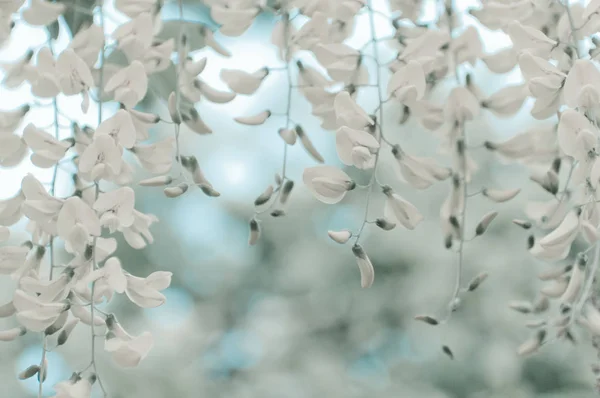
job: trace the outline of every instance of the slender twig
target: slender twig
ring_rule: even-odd
[[[177,61],[175,85],[175,97],[176,111],[178,115],[178,119],[181,121],[182,117],[180,107],[181,109],[181,101],[180,78],[184,65],[184,60],[181,56],[182,51],[181,47],[183,40],[183,0],[177,0],[179,25],[178,28],[178,37],[176,45],[176,50],[178,58]],[[181,162],[180,135],[180,123],[175,123],[174,126],[175,136],[176,156],[179,172],[177,178],[181,178],[183,174],[183,166]]]
[[[460,237],[459,246],[457,251],[458,257],[456,265],[455,278],[455,282],[452,295],[448,303],[448,310],[447,315],[443,322],[448,322],[457,306],[461,290],[464,262],[465,229],[468,197],[467,171],[467,143],[464,122],[460,122],[458,126],[460,133],[456,143],[456,148],[460,163],[459,165],[460,169],[462,203],[459,216],[459,231]],[[453,23],[453,19],[455,8],[455,2],[452,0],[450,6],[445,11],[448,21],[448,31],[450,39],[449,51],[450,61],[454,66],[455,77],[457,85],[461,85],[459,70],[459,65],[453,52],[452,44],[454,27]]]
[[[374,14],[376,13],[373,9],[372,4],[372,0],[367,0],[367,8],[368,12],[371,38],[371,42],[373,49],[373,58],[376,64],[376,82],[379,103],[376,110],[379,114],[378,118],[379,128],[379,133],[378,140],[380,144],[383,137],[383,108],[382,104],[385,102],[381,85],[381,66],[378,47],[378,43],[376,33]],[[373,188],[376,178],[377,169],[379,162],[381,148],[376,152],[372,175],[369,181],[363,221],[356,235],[355,245],[358,243],[366,225],[370,207]]]

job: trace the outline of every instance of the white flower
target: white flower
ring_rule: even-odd
[[[262,68],[252,73],[249,73],[241,70],[229,69],[222,69],[220,73],[221,78],[233,92],[240,94],[249,95],[253,94],[260,86],[265,77],[269,74],[268,68]]]
[[[359,269],[361,276],[361,287],[366,288],[371,287],[374,281],[374,269],[370,259],[359,244],[355,244],[352,248],[352,251],[356,259]]]
[[[111,117],[102,121],[95,132],[95,136],[107,135],[113,138],[117,144],[119,144],[126,148],[130,148],[135,144],[136,138],[136,131],[131,114],[122,108]]]
[[[335,80],[343,82],[347,84],[351,83],[360,84],[364,82],[365,76],[368,81],[368,74],[361,62],[361,56],[359,51],[343,43],[332,43],[326,44],[320,43],[313,48],[313,52],[320,64],[327,69],[328,74]]]
[[[355,102],[347,91],[342,91],[335,97],[334,108],[338,126],[344,126],[356,129],[362,129],[367,126],[374,125],[374,122],[370,116]]]
[[[371,134],[362,130],[357,130],[347,127],[340,127],[336,133],[336,147],[339,158],[345,165],[353,165],[358,168],[363,169],[373,168],[375,161],[375,156],[380,146],[378,140]]]
[[[127,284],[125,292],[126,294],[132,302],[142,308],[153,308],[162,305],[166,300],[165,296],[160,291],[165,289],[171,284],[171,272],[158,271],[151,274],[145,278],[136,277],[130,274],[126,274]]]
[[[143,64],[136,60],[128,66],[118,71],[110,78],[106,84],[105,89],[106,93],[114,92],[114,99],[122,104],[127,108],[132,108],[140,101],[144,98],[148,89],[148,78]]]
[[[13,304],[16,309],[16,316],[18,321],[29,330],[37,332],[41,332],[54,323],[63,312],[69,309],[67,304],[59,302],[42,302],[39,298],[26,294],[23,290],[17,289],[13,297]]]
[[[121,152],[112,137],[108,135],[98,135],[94,140],[84,151],[80,157],[78,165],[80,173],[89,174],[91,180],[95,181],[101,178],[107,178],[113,175],[117,175],[121,172],[122,163]]]
[[[92,301],[91,290],[88,286],[95,282],[93,302],[97,302],[101,301],[103,295],[110,301],[114,292],[121,294],[124,293],[127,285],[127,280],[119,259],[115,257],[111,257],[104,263],[103,267],[92,271],[79,281],[76,287],[77,293],[86,298],[89,296],[89,300]]]
[[[148,130],[151,126],[156,124],[160,121],[160,117],[156,114],[143,112],[133,109],[127,109],[127,111],[130,115],[132,119],[133,124],[135,128],[136,138],[138,141],[142,141],[148,139]]]
[[[105,193],[101,193],[92,208],[100,214],[100,221],[103,226],[108,227],[111,233],[117,230],[118,228],[129,227],[133,224],[134,220],[133,209],[134,211],[135,195],[133,189],[128,187],[124,187]]]
[[[530,114],[537,119],[545,119],[555,114],[560,106],[560,98],[566,75],[545,59],[535,56],[527,52],[523,52],[519,57],[519,65],[522,73],[528,84],[529,90],[532,96],[536,98],[536,102]]]
[[[600,72],[596,66],[589,60],[577,59],[573,65],[565,81],[563,90],[565,103],[570,107],[575,108],[592,109],[597,108],[600,101]]]
[[[12,63],[6,63],[4,62],[0,63],[1,68],[4,70],[4,75],[2,83],[6,88],[13,89],[19,86],[29,78],[30,70],[26,67],[30,62],[33,56],[33,51],[29,50],[25,54],[22,58],[16,60]]]
[[[130,21],[121,25],[114,31],[113,36],[118,43],[118,47],[127,57],[130,61],[142,58],[150,47],[154,37],[153,16],[149,13],[144,13],[136,16]]]
[[[483,52],[483,45],[477,28],[470,24],[458,37],[450,41],[451,49],[455,55],[455,63],[461,64],[468,61],[472,66],[475,66],[476,62],[481,56]]]
[[[150,145],[136,145],[131,149],[143,167],[152,173],[159,174],[163,174],[169,171],[172,166],[174,137],[170,137],[166,139]]]
[[[59,212],[57,222],[57,229],[58,235],[68,243],[74,239],[73,233],[77,233],[84,237],[86,243],[89,236],[100,236],[101,232],[101,226],[100,221],[92,208],[80,198],[75,196],[67,199]]]
[[[10,167],[20,163],[27,153],[28,147],[22,138],[13,134],[0,134],[0,166]]]
[[[42,47],[37,54],[37,61],[35,66],[29,65],[25,67],[31,71],[29,79],[31,86],[32,94],[41,98],[48,98],[55,97],[61,91],[56,64],[54,57],[51,51],[48,47]]]
[[[560,119],[557,130],[558,143],[560,148],[565,154],[574,158],[580,160],[588,156],[588,152],[580,144],[582,140],[581,135],[590,135],[595,136],[596,129],[592,126],[591,122],[582,114],[572,109],[568,109],[561,113]]]
[[[387,89],[388,95],[396,98],[399,102],[411,105],[416,101],[422,99],[426,90],[426,83],[425,76],[422,65],[418,62],[414,61],[409,61],[406,65],[400,68],[393,74],[388,83]]]
[[[557,156],[556,135],[555,129],[552,125],[551,127],[541,127],[530,129],[525,132],[518,134],[502,143],[497,143],[485,142],[486,148],[496,152],[504,158],[519,160],[525,163],[537,163],[541,162],[546,163],[552,161]]]
[[[25,197],[21,191],[12,197],[4,200],[0,200],[0,225],[6,226],[10,226],[14,224],[19,221],[22,215],[21,211],[21,207],[24,201],[25,201]]]
[[[146,72],[148,75],[166,70],[171,64],[171,56],[175,48],[175,39],[170,39],[165,42],[154,44],[144,53],[142,61],[144,65]]]
[[[11,133],[15,131],[22,121],[24,117],[28,113],[30,109],[30,105],[25,105],[14,109],[5,111],[0,111],[0,133]]]
[[[0,249],[0,274],[9,275],[21,268],[24,264],[28,254],[29,250],[26,246],[2,246]]]
[[[413,156],[406,153],[397,145],[391,150],[397,162],[398,177],[417,189],[425,189],[429,187],[436,181],[443,181],[451,175],[451,170],[445,167],[439,166],[434,159]]]
[[[567,214],[559,225],[554,230],[537,242],[529,251],[536,257],[549,261],[556,261],[566,258],[571,248],[571,245],[577,236],[580,229],[580,221],[578,215],[573,210]]]
[[[383,191],[387,198],[385,203],[384,212],[385,218],[401,224],[406,228],[412,230],[423,220],[423,217],[416,207],[394,192],[391,188],[386,186]]]
[[[250,26],[260,11],[260,8],[253,6],[251,2],[243,1],[233,1],[229,0],[227,1],[221,2],[212,6],[210,14],[214,21],[221,25],[218,31],[227,36],[239,36],[245,32]]]
[[[159,6],[155,0],[115,0],[115,8],[119,11],[131,18],[134,18],[140,14],[151,13],[157,10]]]
[[[96,379],[97,378],[93,375],[83,379],[79,374],[74,373],[70,380],[61,382],[55,385],[54,388],[56,394],[53,398],[91,398],[92,386]]]
[[[80,29],[73,38],[69,44],[68,48],[72,49],[90,68],[94,67],[97,61],[100,52],[105,43],[105,38],[101,26],[92,23],[90,26]]]
[[[482,107],[491,111],[498,116],[509,116],[518,112],[522,106],[529,93],[524,84],[520,85],[514,86],[506,86],[493,94],[481,102]]]
[[[38,227],[47,233],[56,234],[56,220],[59,212],[63,205],[63,200],[56,198],[48,193],[42,184],[32,175],[29,174],[23,178],[21,185],[21,190],[25,198],[25,201],[22,206],[22,213],[31,220],[36,222]]]
[[[25,128],[23,132],[23,138],[26,144],[30,147],[33,152],[31,156],[31,160],[34,165],[43,168],[49,168],[53,166],[63,158],[66,152],[71,146],[70,142],[63,141],[59,141],[52,135],[36,127],[30,123]]]
[[[511,72],[510,71],[517,65],[518,61],[518,54],[513,47],[509,47],[501,50],[495,53],[485,55],[481,58],[491,72],[498,73],[498,74]]]
[[[94,81],[89,66],[71,49],[65,49],[59,56],[56,62],[56,69],[58,73],[59,80],[62,91],[65,95],[83,94],[82,108],[83,112],[87,112],[89,105],[89,98],[88,89],[94,85]]]
[[[453,123],[457,122],[461,124],[466,121],[473,120],[478,114],[480,110],[480,103],[470,90],[462,86],[453,88],[446,102],[444,110],[445,119]]]
[[[23,11],[22,16],[25,21],[30,24],[36,26],[46,26],[57,20],[57,19],[66,9],[66,5],[61,3],[50,2],[42,0],[31,0],[29,7]]]
[[[549,38],[542,32],[530,26],[526,26],[517,21],[513,21],[508,27],[507,32],[513,43],[514,50],[518,52],[528,49],[531,54],[544,58],[549,58],[552,51],[557,46],[557,42]]]
[[[343,199],[347,192],[355,188],[356,184],[350,178],[346,173],[332,166],[327,166],[323,165],[305,169],[303,175],[303,181],[308,188],[318,200],[328,204],[334,204],[339,202]]]
[[[118,229],[123,233],[123,237],[129,245],[135,249],[140,249],[146,247],[146,242],[153,243],[153,237],[149,229],[152,224],[159,220],[154,215],[142,213],[134,209],[133,211],[134,221],[129,227],[125,227]]]

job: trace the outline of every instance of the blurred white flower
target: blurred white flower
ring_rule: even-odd
[[[336,147],[339,158],[345,165],[353,165],[358,168],[363,169],[368,169],[374,167],[376,154],[379,149],[380,145],[377,139],[371,133],[361,130],[357,130],[343,126],[336,131]]]
[[[107,93],[114,92],[114,99],[122,104],[128,109],[133,107],[144,98],[148,89],[148,78],[143,64],[135,59],[130,65],[119,70],[109,79],[104,88]]]
[[[347,192],[354,189],[356,185],[346,173],[332,166],[317,166],[304,169],[303,180],[305,184],[318,200],[328,204],[333,204],[337,203],[343,199]]]

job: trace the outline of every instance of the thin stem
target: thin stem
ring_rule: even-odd
[[[456,142],[456,148],[459,161],[461,184],[462,205],[459,211],[459,231],[460,237],[459,246],[457,251],[458,255],[455,274],[455,281],[452,295],[448,303],[448,310],[446,318],[443,322],[448,322],[459,303],[459,298],[461,291],[464,263],[465,230],[467,207],[468,198],[467,169],[467,142],[464,122],[460,122],[459,126],[460,130],[460,134]],[[459,65],[456,61],[455,55],[452,50],[453,32],[454,28],[453,19],[455,8],[454,0],[451,1],[450,7],[446,8],[445,12],[448,19],[448,31],[450,39],[449,52],[454,68],[457,85],[461,85],[459,70]]]
[[[290,28],[289,30],[290,22],[288,21],[286,25],[285,32],[285,38],[286,47],[285,54],[287,83],[288,83],[287,99],[286,116],[286,128],[289,128],[291,118],[292,98],[293,83],[292,78],[290,64],[291,60],[289,54],[290,49],[289,48]],[[287,157],[288,149],[288,145],[285,141],[284,144],[282,172],[282,182],[286,180]],[[289,19],[289,15],[286,12],[285,16]]]
[[[176,70],[175,91],[175,100],[177,116],[180,121],[182,117],[180,108],[181,104],[180,76],[183,69],[183,64],[184,60],[181,56],[182,52],[181,46],[183,42],[183,0],[177,0],[178,8],[178,14],[179,24],[178,37],[176,45],[176,49],[178,57]],[[178,166],[179,172],[178,179],[183,175],[183,166],[181,162],[180,133],[180,123],[174,124],[175,138],[176,159]]]
[[[375,13],[372,6],[372,0],[367,0],[367,8],[368,12],[372,47],[373,47],[373,58],[376,64],[376,72],[377,90],[379,103],[376,110],[379,114],[378,118],[379,130],[379,135],[378,140],[380,144],[383,137],[383,108],[384,98],[381,86],[381,66],[378,49],[374,15]],[[373,172],[369,181],[363,221],[356,235],[355,245],[358,243],[366,225],[370,207],[374,182],[376,181],[376,175],[380,157],[380,149],[376,152]]]

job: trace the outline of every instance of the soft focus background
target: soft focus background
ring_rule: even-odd
[[[249,398],[351,397],[458,398],[595,397],[589,365],[595,360],[588,335],[579,332],[577,345],[560,342],[546,346],[539,354],[527,359],[516,357],[515,348],[529,335],[524,316],[507,309],[510,299],[534,299],[540,284],[534,276],[546,266],[530,257],[526,249],[527,234],[510,223],[513,218],[522,217],[526,199],[549,199],[540,189],[528,189],[526,168],[504,164],[481,148],[472,150],[481,168],[469,191],[486,186],[498,188],[525,188],[515,201],[497,206],[478,196],[469,199],[467,219],[472,229],[483,214],[495,207],[501,214],[487,233],[466,246],[465,280],[485,271],[491,275],[477,291],[469,295],[448,325],[434,327],[412,320],[416,314],[441,312],[452,293],[456,254],[445,249],[437,215],[451,182],[442,183],[419,193],[396,181],[389,153],[384,156],[379,179],[416,204],[427,218],[414,232],[400,228],[386,233],[371,226],[362,242],[377,270],[373,288],[361,290],[358,269],[349,246],[340,246],[327,239],[327,229],[357,229],[363,219],[365,191],[355,190],[339,205],[329,207],[312,198],[301,182],[302,168],[315,164],[299,145],[289,149],[288,175],[297,182],[286,218],[264,218],[262,239],[256,247],[247,247],[247,223],[253,212],[252,203],[282,167],[282,143],[277,134],[283,120],[274,116],[265,125],[251,128],[234,123],[233,117],[253,114],[264,109],[284,112],[287,84],[285,73],[273,71],[254,97],[239,97],[227,105],[203,103],[197,109],[214,132],[210,137],[182,131],[183,154],[197,156],[208,178],[223,195],[215,200],[194,189],[178,199],[166,199],[160,189],[136,188],[138,210],[160,217],[152,229],[156,243],[138,252],[122,241],[118,254],[127,270],[143,277],[158,269],[174,272],[173,285],[166,291],[167,303],[158,309],[140,310],[120,296],[103,310],[113,312],[132,335],[149,329],[155,336],[156,347],[137,370],[117,369],[99,346],[97,367],[112,398],[206,397]],[[208,67],[200,76],[216,88],[227,89],[218,76],[222,67],[253,71],[263,66],[281,67],[269,38],[275,18],[263,14],[246,34],[239,38],[216,37],[234,56],[226,59],[207,49],[199,50],[195,57],[208,56]],[[17,381],[16,374],[40,359],[40,337],[30,334],[14,342],[0,344],[0,396],[8,398],[37,397],[37,380]],[[67,345],[49,354],[49,373],[44,395],[52,396],[51,386],[89,363],[89,329],[81,324]],[[399,127],[400,107],[390,103],[384,107],[386,136],[417,155],[435,155],[437,138],[413,121]],[[500,120],[488,115],[466,127],[470,145],[477,147],[486,139],[503,140],[532,126],[528,103],[515,119]],[[301,124],[329,164],[338,165],[333,133],[321,130],[306,101],[294,93],[292,119]],[[5,63],[46,42],[46,33],[20,24],[0,55]],[[27,159],[20,167],[0,170],[0,199],[15,195],[25,173],[34,173],[42,182],[49,182],[53,171],[34,168]],[[497,77],[480,64],[473,70],[476,81],[487,94],[521,79],[518,72]],[[81,116],[78,98],[59,97],[59,105],[70,118],[95,126],[96,108]],[[9,109],[32,100],[27,86],[10,92],[0,87],[0,109]],[[358,48],[371,39],[365,14],[360,17],[350,43]],[[480,29],[489,52],[510,44],[505,35]],[[211,22],[204,6],[186,3],[186,19]],[[367,88],[359,95],[359,103],[371,112],[377,106],[375,90]],[[42,107],[28,117],[40,127],[51,124],[51,111]],[[59,196],[72,194],[68,170],[59,172]],[[10,301],[13,282],[6,278],[0,284],[0,302]],[[382,194],[373,195],[370,220],[382,213]],[[392,34],[389,23],[377,15],[378,38]],[[124,18],[108,6],[107,21],[111,30]],[[151,132],[154,140],[174,133],[167,124]],[[27,239],[23,223],[15,228],[12,239],[17,243]],[[148,101],[144,106],[166,116],[163,103]],[[441,345],[449,345],[454,350],[455,361],[442,354]],[[175,4],[165,5],[164,18],[174,18]],[[373,2],[382,13],[389,12],[384,0]],[[62,31],[58,47],[63,48],[69,39]],[[366,184],[369,175],[352,175]],[[476,5],[460,0],[461,9]],[[0,327],[12,327],[11,321],[2,320]],[[146,177],[140,169],[135,180]],[[388,59],[393,53],[384,51],[382,57]],[[475,23],[465,16],[464,24]]]

